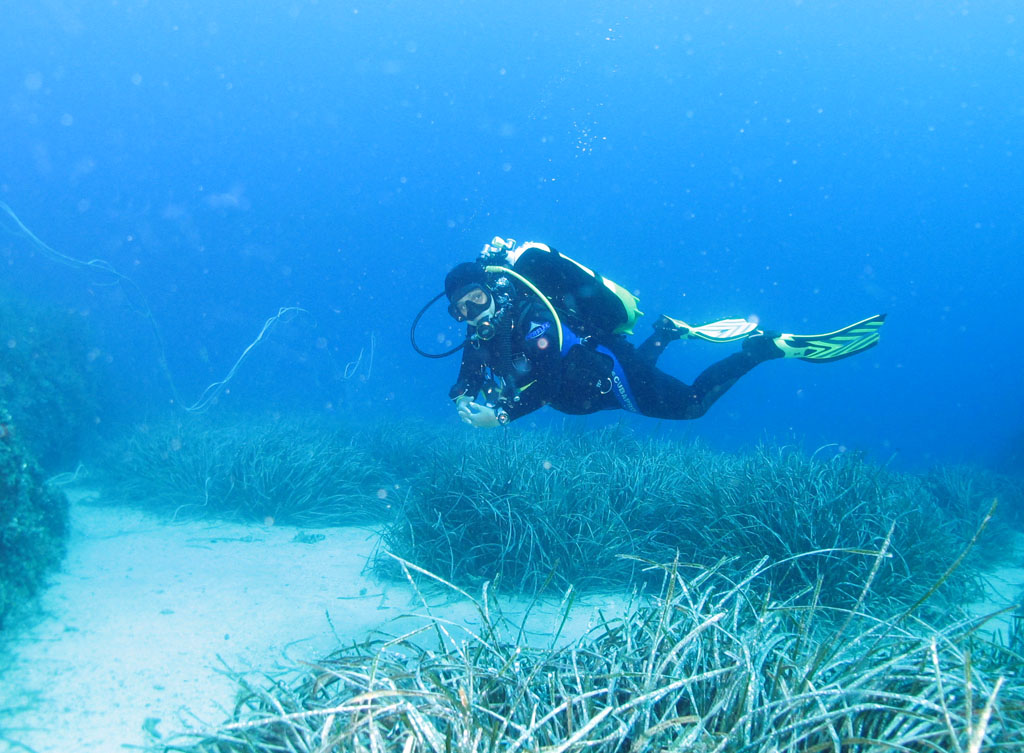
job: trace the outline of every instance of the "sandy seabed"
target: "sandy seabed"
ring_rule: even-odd
[[[262,675],[292,670],[302,661],[313,661],[378,629],[392,635],[405,632],[425,609],[408,583],[378,580],[365,568],[380,538],[377,530],[350,528],[316,530],[197,521],[176,524],[131,508],[96,505],[85,494],[72,494],[71,527],[67,560],[39,599],[40,614],[10,636],[0,676],[0,751],[103,753],[143,748],[183,732],[201,732],[229,718],[238,686],[229,674],[241,672],[258,684],[267,684]],[[624,596],[590,597],[574,610],[566,635],[579,635],[598,621],[598,611],[609,617],[625,610]],[[431,611],[472,627],[478,616],[473,604],[433,592]],[[539,603],[530,613],[530,629],[542,635],[558,625],[559,603]],[[324,537],[310,544],[300,539],[310,533]],[[506,604],[506,615],[527,605]]]
[[[263,685],[263,675],[292,670],[302,661],[315,661],[343,644],[362,639],[377,629],[393,635],[406,631],[425,609],[408,583],[378,580],[365,568],[380,539],[377,530],[350,528],[314,530],[198,521],[174,523],[131,508],[96,505],[85,492],[71,495],[71,531],[67,560],[40,599],[40,614],[11,636],[0,680],[0,752],[119,751],[144,748],[184,732],[199,733],[228,719],[238,686],[229,674],[241,673]],[[1024,536],[1011,562],[991,572],[992,600],[972,607],[980,615],[1019,600],[1024,578]],[[621,614],[628,608],[625,595],[591,596],[574,608],[564,635],[578,636],[605,617]],[[478,618],[473,604],[434,592],[432,612],[472,627]],[[542,637],[560,623],[560,606],[556,601],[537,604],[530,613],[529,630]],[[506,614],[513,616],[528,605],[502,599]],[[301,534],[318,534],[324,538],[308,544]]]

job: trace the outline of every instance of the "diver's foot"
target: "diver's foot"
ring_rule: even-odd
[[[688,335],[691,330],[684,322],[672,318],[665,315],[662,315],[653,325],[655,332],[665,341],[670,341],[679,339]]]
[[[760,362],[785,357],[785,352],[774,342],[780,335],[778,331],[762,330],[756,330],[743,341],[742,350],[755,358]]]

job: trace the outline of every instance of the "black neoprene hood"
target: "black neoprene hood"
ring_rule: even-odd
[[[449,271],[445,278],[444,287],[446,297],[451,301],[464,294],[468,288],[477,286],[486,289],[487,285],[487,276],[482,266],[474,262],[465,262],[457,265]]]

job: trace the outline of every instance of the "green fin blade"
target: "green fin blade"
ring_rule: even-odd
[[[885,313],[865,319],[833,332],[815,335],[782,334],[773,341],[783,352],[787,358],[795,358],[816,363],[832,362],[857,354],[874,346],[879,342],[880,336],[879,330],[885,319]]]

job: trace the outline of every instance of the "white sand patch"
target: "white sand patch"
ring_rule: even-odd
[[[1020,611],[1024,602],[1024,533],[1013,532],[1012,542],[1001,561],[993,563],[993,567],[984,574],[988,593],[985,600],[970,605],[969,612],[976,617],[992,615],[998,612],[1003,612],[993,618],[985,625],[985,631],[990,636],[1006,644],[1012,624],[1014,611]]]
[[[349,528],[312,531],[279,526],[252,526],[208,522],[172,523],[130,508],[89,505],[78,498],[73,504],[68,559],[40,599],[43,617],[12,637],[11,664],[0,678],[0,751],[123,751],[184,730],[202,730],[229,717],[237,685],[219,670],[248,671],[258,683],[260,674],[294,668],[299,660],[312,661],[379,628],[395,635],[412,626],[405,615],[423,611],[409,585],[378,580],[363,571],[379,537],[374,530]],[[598,609],[610,618],[626,609],[624,597],[590,598],[575,608],[565,635],[579,635],[598,621]],[[478,617],[471,604],[435,594],[435,613],[472,626]],[[558,602],[540,604],[531,614],[530,629],[541,636],[558,626]],[[324,539],[311,544],[293,541],[299,532],[322,534]]]

